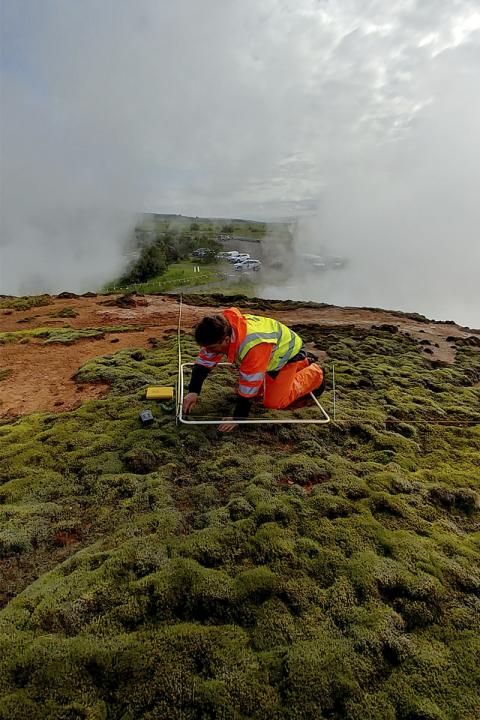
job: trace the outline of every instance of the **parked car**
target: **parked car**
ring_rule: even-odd
[[[235,271],[257,271],[261,270],[262,266],[261,261],[254,259],[246,259],[235,263]]]
[[[231,258],[228,258],[229,262],[231,262],[235,264],[242,261],[251,259],[250,258],[250,254],[248,253],[237,253],[239,254]]]
[[[203,257],[205,256],[207,252],[207,248],[197,248],[190,254],[195,257]]]
[[[221,260],[230,260],[237,259],[240,253],[239,252],[235,250],[236,251],[223,251],[218,253],[216,257]]]

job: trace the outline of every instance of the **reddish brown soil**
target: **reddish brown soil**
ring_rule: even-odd
[[[101,355],[110,354],[127,347],[143,348],[150,347],[149,338],[160,338],[177,327],[179,308],[177,298],[170,296],[151,296],[137,299],[135,306],[125,308],[104,305],[106,301],[112,301],[114,297],[97,296],[66,299],[53,297],[50,305],[33,308],[27,311],[0,310],[0,332],[25,330],[40,327],[102,328],[109,325],[142,326],[143,330],[106,334],[104,338],[80,340],[71,345],[43,344],[40,339],[23,344],[17,342],[0,345],[0,370],[8,369],[12,372],[0,382],[0,417],[10,418],[38,411],[61,412],[75,408],[88,398],[103,397],[108,391],[108,386],[101,384],[77,384],[71,377],[88,360]],[[438,323],[424,323],[384,311],[350,308],[328,307],[265,312],[285,323],[311,323],[323,325],[353,324],[358,327],[368,328],[373,324],[388,324],[398,326],[400,330],[419,340],[429,340],[431,345],[426,346],[432,353],[429,358],[452,362],[456,348],[446,338],[450,336],[466,337],[469,333],[455,325]],[[218,308],[198,307],[183,304],[182,313],[182,328],[189,331],[204,314],[219,312]],[[74,318],[53,318],[50,314],[62,308],[71,308],[79,314]],[[29,317],[29,322],[19,322]]]

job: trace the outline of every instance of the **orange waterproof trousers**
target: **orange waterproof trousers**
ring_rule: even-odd
[[[275,378],[271,378],[267,373],[264,392],[264,404],[265,408],[278,409],[286,408],[298,398],[312,391],[320,386],[323,380],[323,370],[315,363],[309,365],[308,358],[300,361],[289,363],[283,367]]]

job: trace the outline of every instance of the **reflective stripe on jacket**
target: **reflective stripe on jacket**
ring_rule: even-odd
[[[211,369],[217,365],[221,361],[222,357],[222,354],[210,353],[208,352],[202,347],[196,360],[196,364],[202,365],[206,367]]]
[[[303,344],[301,338],[292,330],[278,321],[274,319],[266,317],[244,314],[247,325],[246,335],[238,348],[237,354],[240,364],[250,349],[261,343],[266,343],[275,345],[268,364],[267,371],[279,370],[293,357],[299,352]]]

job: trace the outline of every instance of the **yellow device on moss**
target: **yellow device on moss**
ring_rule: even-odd
[[[146,391],[146,398],[153,400],[173,400],[174,394],[174,388],[166,386],[149,386]]]

